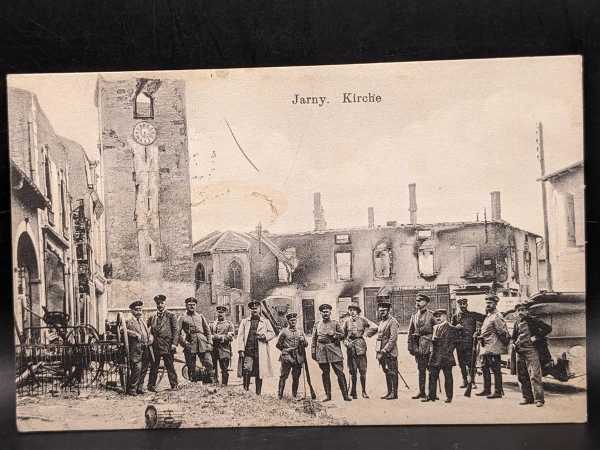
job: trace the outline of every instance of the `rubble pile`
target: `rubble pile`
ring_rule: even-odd
[[[183,414],[183,428],[210,427],[289,426],[343,425],[344,421],[331,417],[321,403],[309,399],[297,401],[286,398],[280,400],[269,394],[258,396],[251,391],[245,391],[239,386],[220,387],[191,383],[173,391],[167,390],[135,396],[125,396],[113,391],[99,390],[86,390],[79,393],[60,393],[56,395],[17,398],[17,414],[19,429],[25,431],[30,429],[47,430],[68,430],[145,428],[144,410],[149,405],[172,405]]]

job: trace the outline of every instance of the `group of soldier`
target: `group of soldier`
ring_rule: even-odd
[[[297,313],[291,312],[286,315],[287,326],[277,333],[258,301],[249,301],[250,316],[241,320],[236,336],[233,323],[226,318],[227,307],[216,306],[216,318],[212,323],[196,310],[197,300],[192,297],[185,299],[186,311],[180,318],[166,309],[166,297],[162,294],[154,297],[156,312],[146,321],[142,316],[143,301],[139,300],[131,304],[132,317],[126,323],[129,342],[130,366],[127,393],[133,395],[144,393],[143,386],[146,373],[150,368],[147,389],[155,392],[157,376],[162,358],[172,390],[178,388],[178,378],[174,366],[174,355],[179,344],[184,348],[186,377],[192,381],[218,382],[219,374],[223,385],[228,385],[232,354],[232,341],[236,339],[238,354],[237,374],[248,391],[253,377],[256,394],[261,395],[263,379],[273,375],[270,341],[277,338],[275,347],[279,350],[280,372],[277,397],[283,398],[287,379],[292,375],[292,397],[297,399],[302,369],[308,370],[306,348],[310,346],[311,357],[319,365],[326,402],[332,400],[331,368],[335,374],[344,401],[358,398],[357,389],[359,380],[362,398],[369,398],[367,391],[367,337],[376,336],[375,354],[386,380],[387,393],[380,398],[387,400],[398,399],[399,378],[407,385],[398,369],[398,337],[400,326],[391,313],[391,304],[387,298],[377,299],[378,324],[361,316],[361,307],[355,303],[348,306],[348,316],[339,321],[331,317],[332,307],[328,304],[319,305],[320,318],[314,325],[310,344],[302,329],[297,329]],[[452,370],[456,363],[454,356],[456,350],[463,383],[459,388],[473,388],[476,360],[480,357],[483,376],[483,389],[475,395],[497,400],[503,396],[501,357],[511,339],[515,348],[518,379],[521,386],[523,400],[520,404],[544,405],[539,344],[551,330],[550,326],[528,314],[528,305],[522,302],[516,306],[517,320],[510,336],[502,314],[496,309],[499,299],[495,294],[486,296],[486,316],[469,310],[467,299],[457,298],[458,311],[450,317],[445,309],[429,310],[430,297],[423,294],[417,294],[415,314],[411,315],[408,332],[408,352],[416,359],[419,391],[412,398],[427,402],[436,402],[440,371],[444,376],[445,403],[452,403],[454,386]],[[350,385],[344,372],[342,342],[345,346]],[[201,360],[201,368],[197,368],[197,359]]]

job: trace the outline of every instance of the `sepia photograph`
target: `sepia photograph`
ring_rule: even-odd
[[[339,65],[168,71],[23,74],[7,76],[11,204],[16,416],[19,432],[135,429],[375,425],[582,423],[587,421],[585,229],[582,62],[580,55]]]

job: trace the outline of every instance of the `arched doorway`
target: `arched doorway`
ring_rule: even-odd
[[[40,338],[40,331],[30,328],[40,326],[40,319],[36,314],[41,315],[40,291],[39,288],[39,274],[36,251],[32,241],[28,233],[24,232],[19,237],[17,248],[17,281],[16,292],[17,296],[15,304],[15,316],[21,332],[26,340],[34,342],[38,342]]]

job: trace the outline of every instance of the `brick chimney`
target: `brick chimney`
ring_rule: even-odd
[[[409,189],[409,202],[410,222],[413,226],[417,224],[417,214],[416,191],[416,183],[412,183],[408,185]]]
[[[324,215],[324,210],[321,203],[321,193],[317,191],[314,195],[314,207],[313,211],[314,221],[314,230],[317,231],[326,230],[327,226]]]
[[[500,195],[501,195],[500,191],[494,191],[490,193],[491,197],[491,220],[495,220],[499,221],[502,220],[501,211],[501,199]]]
[[[368,207],[368,228],[371,229],[375,227],[374,220],[374,208],[372,207]]]

